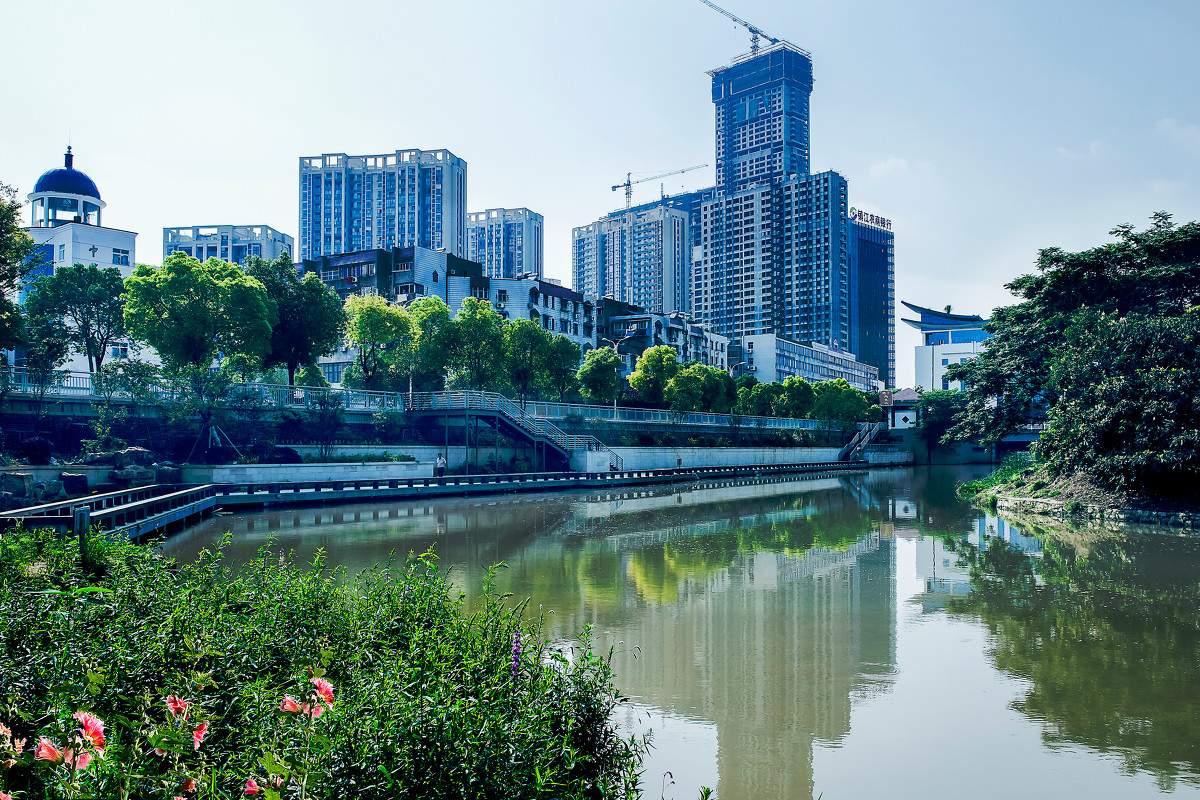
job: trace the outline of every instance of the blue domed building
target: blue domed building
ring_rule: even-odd
[[[106,205],[94,180],[74,165],[74,155],[68,146],[62,166],[48,170],[39,177],[32,192],[27,195],[31,209],[30,227],[25,229],[39,246],[41,258],[38,274],[49,275],[58,267],[74,264],[80,264],[119,268],[123,277],[131,274],[135,259],[136,233],[102,226],[102,212]]]

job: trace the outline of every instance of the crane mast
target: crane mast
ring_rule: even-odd
[[[632,199],[632,186],[638,184],[674,175],[680,174],[709,166],[706,164],[702,164],[672,171],[640,179],[636,181],[632,180],[632,173],[627,173],[626,182],[612,186],[612,192],[621,188],[625,188],[626,209],[630,208]]]
[[[759,37],[765,38],[771,44],[778,44],[780,40],[767,34],[759,28],[745,21],[709,0],[699,0],[701,2],[730,19],[734,22],[746,28],[751,35],[751,52],[752,56],[757,56],[759,48]]]

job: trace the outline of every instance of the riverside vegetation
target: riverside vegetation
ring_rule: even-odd
[[[321,554],[305,567],[292,565],[282,552],[261,551],[259,560],[234,570],[218,549],[185,566],[134,545],[95,537],[81,560],[79,546],[48,531],[15,530],[0,539],[0,637],[6,664],[0,706],[0,798],[230,798],[537,797],[582,798],[635,796],[646,740],[619,736],[610,719],[621,698],[612,685],[609,660],[591,653],[586,630],[576,645],[549,646],[523,611],[486,583],[481,598],[469,607],[427,553],[351,576],[326,569]]]

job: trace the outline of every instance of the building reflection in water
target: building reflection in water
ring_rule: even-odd
[[[634,700],[624,723],[631,726],[644,715],[658,728],[643,787],[657,793],[662,769],[675,773],[675,797],[694,796],[698,785],[716,783],[721,798],[813,796],[813,743],[835,745],[850,731],[852,703],[888,690],[896,672],[895,517],[886,499],[887,472],[806,480],[731,481],[682,489],[648,489],[599,494],[564,494],[315,509],[293,509],[221,517],[163,544],[165,552],[187,559],[231,530],[230,558],[251,561],[263,545],[292,552],[303,561],[322,548],[331,563],[352,572],[409,552],[434,548],[458,588],[475,595],[490,564],[505,561],[497,585],[546,612],[546,634],[568,638],[593,624],[597,651],[613,647],[617,685]]]

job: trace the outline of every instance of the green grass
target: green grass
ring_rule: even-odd
[[[968,498],[976,496],[1019,479],[1020,474],[1034,464],[1032,457],[1028,453],[1018,452],[1005,457],[994,471],[990,474],[977,480],[959,483],[956,487],[956,495],[961,498]],[[1041,488],[1036,481],[1033,488]]]

